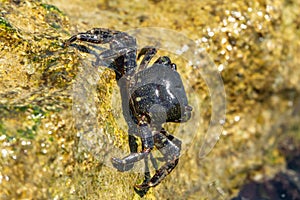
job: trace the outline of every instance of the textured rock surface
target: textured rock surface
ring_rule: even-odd
[[[237,195],[243,184],[253,180],[258,182],[272,178],[279,172],[285,170],[285,159],[278,147],[285,143],[285,148],[299,147],[300,79],[299,57],[300,49],[300,6],[298,1],[202,1],[134,1],[62,1],[2,1],[0,3],[1,10],[0,24],[0,199],[7,199],[139,199],[138,195],[134,193],[133,185],[143,179],[142,173],[121,173],[105,165],[104,155],[113,147],[128,151],[126,131],[120,110],[115,107],[118,103],[118,89],[114,80],[114,73],[107,69],[89,70],[91,58],[71,48],[65,49],[60,45],[71,35],[95,27],[102,27],[125,31],[141,27],[162,27],[183,33],[196,42],[198,46],[205,49],[216,65],[223,79],[226,92],[226,119],[222,136],[213,150],[204,158],[198,158],[202,140],[201,136],[207,129],[211,114],[210,95],[205,83],[183,59],[174,57],[180,72],[188,85],[191,99],[200,97],[201,118],[199,130],[195,131],[196,138],[182,156],[176,169],[158,186],[148,192],[144,199],[229,199]],[[95,108],[91,113],[96,115],[86,118],[84,113],[78,117],[74,111],[74,91],[78,91],[80,75],[86,72],[91,75],[83,87],[87,90],[91,87]],[[96,121],[84,121],[85,126],[92,122],[98,125],[92,128],[106,137],[98,139],[96,135],[89,135],[84,140],[80,140],[78,123],[80,119],[92,119]],[[177,126],[170,126],[168,130],[176,130]],[[285,142],[291,139],[294,143]]]

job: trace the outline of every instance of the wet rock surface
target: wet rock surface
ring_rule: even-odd
[[[218,142],[211,152],[203,158],[198,158],[203,140],[203,135],[208,129],[211,115],[210,92],[201,76],[183,59],[172,56],[187,87],[191,101],[199,97],[199,125],[187,149],[181,157],[178,166],[161,184],[147,193],[146,199],[227,199],[250,194],[260,198],[279,197],[297,199],[299,195],[299,185],[293,178],[299,176],[299,155],[300,71],[299,64],[300,40],[299,1],[293,1],[194,1],[143,1],[139,3],[132,1],[54,1],[22,1],[1,0],[0,5],[1,9],[0,22],[0,199],[140,199],[133,189],[133,185],[143,180],[143,173],[121,173],[105,165],[106,153],[112,149],[120,149],[128,152],[127,133],[122,124],[122,114],[118,108],[117,88],[113,72],[105,68],[93,69],[90,63],[95,59],[71,48],[63,48],[62,43],[72,35],[96,27],[102,27],[125,31],[140,27],[158,26],[183,33],[197,44],[197,48],[204,48],[222,76],[226,92],[226,118],[223,131]],[[74,112],[74,96],[80,87],[89,92],[95,108],[90,114]],[[97,126],[91,128],[98,131],[82,140],[78,130],[95,123]],[[188,133],[177,131],[177,135],[187,140]],[[80,125],[79,121],[84,119],[93,119]],[[84,73],[90,74],[87,79],[81,78]],[[178,130],[176,126],[170,126],[168,130]],[[164,55],[165,51],[160,51],[159,55]],[[99,139],[98,135],[106,136]]]

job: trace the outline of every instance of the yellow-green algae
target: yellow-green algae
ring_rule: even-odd
[[[142,180],[142,175],[131,173],[121,173],[106,166],[91,152],[78,149],[78,141],[72,113],[72,85],[81,69],[83,60],[73,48],[65,49],[61,47],[62,42],[72,34],[95,27],[105,27],[120,30],[127,30],[140,27],[155,26],[167,28],[186,34],[200,46],[205,48],[216,64],[222,76],[226,91],[227,116],[223,134],[218,143],[211,153],[203,159],[199,159],[200,142],[196,139],[192,146],[181,158],[178,166],[160,185],[148,192],[144,199],[228,199],[236,194],[240,186],[248,180],[260,180],[264,177],[270,177],[280,170],[284,169],[284,159],[277,149],[277,144],[289,136],[299,141],[299,112],[300,70],[299,66],[300,40],[299,1],[196,1],[192,0],[184,1],[82,1],[78,0],[66,1],[2,1],[1,5],[0,27],[0,199],[139,199],[132,186],[137,182]],[[116,139],[115,145],[127,150],[126,133],[120,129],[112,113],[111,96],[116,85],[113,72],[104,69],[97,84],[97,121],[104,131]],[[203,105],[209,107],[209,94],[201,77],[196,77],[191,70],[182,70],[182,77],[189,77],[189,84],[195,91],[199,91],[204,101]],[[205,129],[210,118],[210,108],[203,111]]]

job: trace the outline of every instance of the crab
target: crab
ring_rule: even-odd
[[[150,60],[157,54],[157,49],[151,46],[147,46],[141,49],[138,55],[136,39],[127,33],[103,28],[95,28],[86,32],[77,34],[68,39],[64,44],[64,47],[73,46],[81,51],[92,54],[96,57],[96,61],[92,63],[95,67],[104,66],[114,70],[122,99],[122,109],[123,115],[128,126],[128,139],[130,150],[130,154],[123,158],[111,158],[112,165],[119,171],[123,172],[132,169],[135,163],[144,159],[145,165],[145,178],[143,182],[135,185],[135,190],[146,191],[151,187],[157,186],[176,166],[179,160],[181,149],[181,141],[166,131],[161,125],[168,122],[180,123],[188,121],[191,117],[192,108],[188,103],[187,96],[180,76],[177,70],[176,64],[172,62],[170,58],[166,56],[161,56],[149,67]],[[92,49],[99,49],[96,44],[109,44],[109,49],[102,48],[101,54]],[[156,172],[151,178],[150,174],[148,164],[149,158]],[[162,158],[154,158],[152,153],[153,149],[157,149],[161,154]],[[142,146],[141,151],[138,151],[138,138],[140,138]],[[88,42],[89,46],[74,43],[77,41]],[[158,166],[157,160],[163,162],[162,166]],[[138,59],[142,59],[138,66],[137,62]]]

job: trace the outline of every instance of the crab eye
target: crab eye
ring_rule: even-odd
[[[156,63],[162,64],[166,66],[170,65],[171,63],[171,62],[170,58],[166,56],[161,56],[163,57],[159,57],[155,62]]]
[[[175,71],[177,71],[177,65],[174,63],[171,64],[171,69]]]
[[[164,65],[169,65],[171,62],[170,58],[166,56],[162,56],[164,57],[161,57],[161,60]]]

